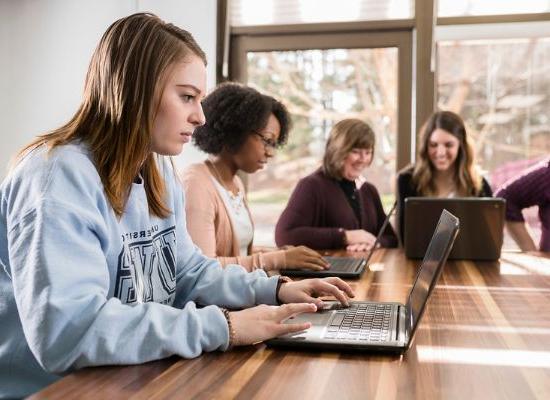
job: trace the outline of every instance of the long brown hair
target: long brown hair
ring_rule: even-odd
[[[459,150],[454,164],[455,170],[455,176],[454,177],[457,188],[457,193],[462,196],[476,196],[480,193],[482,186],[482,179],[476,169],[474,153],[471,143],[467,135],[465,126],[461,117],[454,113],[449,111],[439,111],[432,114],[423,126],[422,131],[419,151],[413,172],[413,181],[420,195],[428,196],[436,194],[436,189],[433,177],[434,167],[429,158],[428,151],[430,138],[433,132],[437,129],[441,129],[451,134],[459,140]]]
[[[105,32],[93,54],[87,74],[81,105],[69,122],[53,131],[40,136],[21,150],[17,157],[17,161],[30,151],[44,144],[49,150],[74,141],[80,141],[88,145],[107,197],[117,216],[123,215],[132,181],[141,173],[148,201],[150,213],[162,218],[170,213],[164,202],[165,185],[158,168],[156,159],[151,150],[151,135],[153,120],[156,114],[168,72],[173,65],[193,55],[198,56],[206,64],[206,56],[190,33],[171,24],[166,23],[153,14],[137,13],[116,21]]]
[[[349,153],[355,148],[375,149],[375,136],[373,131],[369,125],[361,120],[357,119],[344,119],[335,124],[331,130],[326,145],[322,168],[324,173],[330,177],[338,180],[342,179],[342,170],[344,162]]]

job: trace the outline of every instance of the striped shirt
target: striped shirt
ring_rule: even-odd
[[[507,221],[523,222],[522,209],[537,205],[539,208],[539,216],[541,223],[541,236],[539,247],[541,251],[550,251],[550,158],[540,162],[526,170],[520,175],[504,184],[496,193],[496,197],[501,197],[506,199],[506,217]]]

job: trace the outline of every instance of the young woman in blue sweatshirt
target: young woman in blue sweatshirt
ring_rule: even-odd
[[[161,156],[178,155],[196,127],[205,123],[200,101],[205,95],[206,78],[205,55],[189,33],[148,14],[135,14],[117,21],[108,28],[95,51],[87,74],[83,100],[77,112],[67,124],[38,138],[21,151],[13,168],[0,187],[0,391],[0,398],[23,397],[58,379],[60,374],[85,366],[141,363],[170,356],[195,357],[205,351],[226,350],[232,346],[250,344],[283,334],[306,329],[308,324],[281,324],[283,320],[296,313],[315,310],[321,303],[315,295],[330,294],[345,304],[353,293],[347,284],[336,278],[283,282],[277,277],[268,278],[261,269],[250,273],[237,264],[222,269],[217,261],[205,257],[192,242],[185,228],[184,198],[172,165]],[[245,310],[228,312],[227,308]]]

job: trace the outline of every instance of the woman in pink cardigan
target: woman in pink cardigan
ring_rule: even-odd
[[[236,172],[253,173],[264,167],[276,148],[284,144],[287,140],[290,123],[290,117],[284,105],[270,96],[264,95],[252,88],[235,83],[226,83],[218,86],[203,102],[206,124],[196,129],[193,138],[195,144],[210,156],[205,162],[194,164],[185,169],[182,174],[185,196],[187,227],[193,241],[207,256],[217,258],[222,265],[240,264],[250,271],[255,269],[276,270],[289,267],[321,270],[329,266],[319,253],[304,246],[292,247],[270,251],[255,252],[253,246],[253,222],[246,202],[243,184]]]

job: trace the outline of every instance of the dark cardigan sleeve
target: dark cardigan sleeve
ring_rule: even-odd
[[[370,184],[368,187],[369,195],[375,210],[377,223],[375,235],[377,235],[381,228],[387,216],[384,210],[378,191],[374,185]],[[380,239],[380,244],[382,247],[391,248],[396,247],[398,243],[397,237],[390,223],[388,223]]]
[[[500,197],[506,200],[506,221],[523,222],[524,218],[522,214],[522,209],[536,205],[539,205],[539,217],[540,215],[540,208],[545,202],[547,197],[547,193],[550,193],[550,161],[543,164],[538,164],[523,173],[512,181],[508,182],[496,192],[496,197]]]
[[[321,227],[315,226],[319,218],[319,212],[322,212],[322,189],[310,176],[300,180],[290,198],[286,208],[281,215],[276,225],[275,234],[275,241],[278,246],[289,245],[304,245],[312,248],[319,249],[342,248],[345,244],[345,232],[342,228],[334,227]]]

